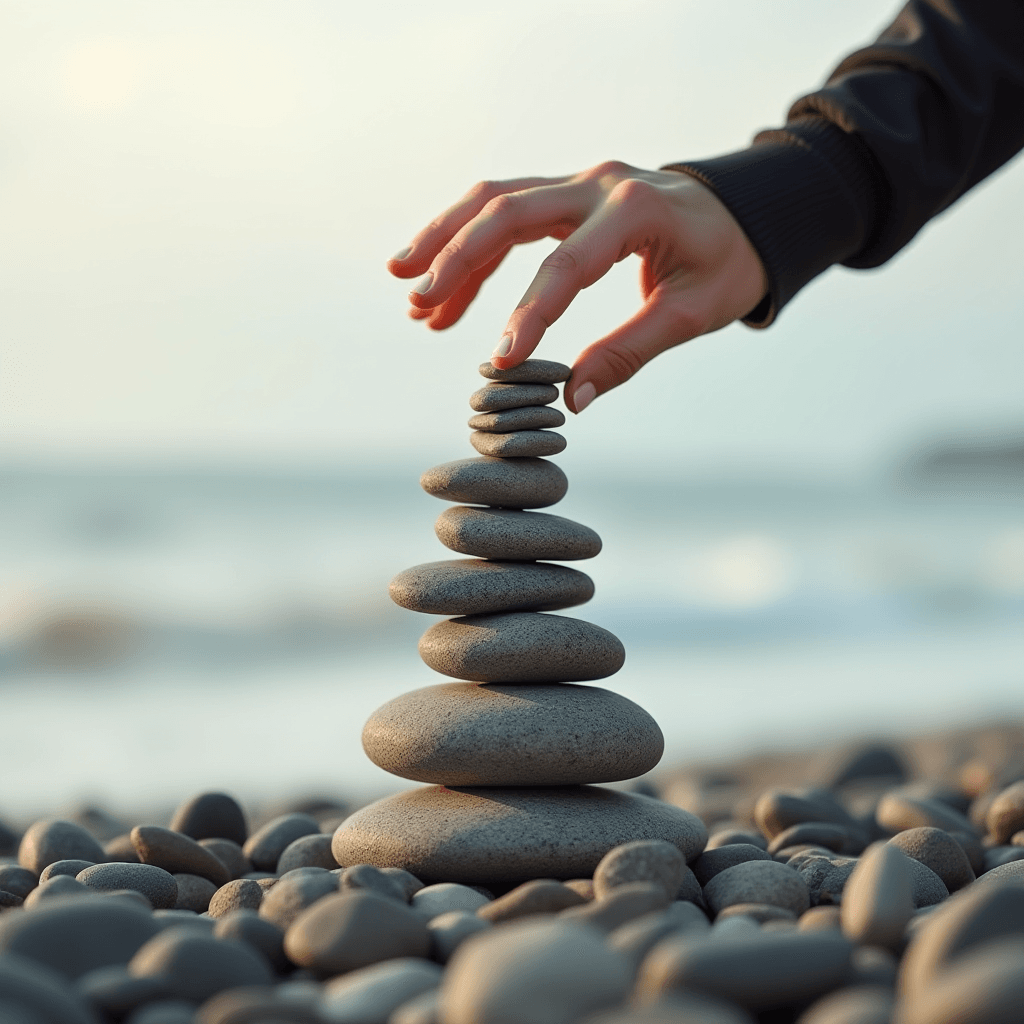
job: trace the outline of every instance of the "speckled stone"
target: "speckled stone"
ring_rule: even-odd
[[[513,383],[538,383],[557,384],[568,380],[571,375],[571,368],[559,362],[537,359],[527,359],[516,367],[504,370],[494,367],[490,361],[481,364],[479,368],[480,375],[491,380]]]
[[[248,838],[243,848],[243,852],[251,861],[255,870],[274,871],[281,855],[293,841],[305,835],[320,833],[319,823],[311,815],[295,812],[278,817],[265,824]]]
[[[975,876],[966,853],[957,841],[944,830],[928,827],[921,827],[902,831],[892,838],[889,842],[907,856],[924,864],[936,873],[951,892],[961,889],[975,880]]]
[[[515,457],[539,457],[557,455],[566,448],[566,440],[562,435],[552,431],[519,431],[501,434],[475,430],[470,436],[470,442],[481,455],[506,458]]]
[[[429,469],[421,477],[421,486],[429,494],[450,501],[520,509],[547,507],[561,501],[568,489],[568,480],[560,468],[553,463],[537,458],[501,459],[484,456],[479,458],[456,460]]]
[[[561,411],[549,406],[532,406],[489,413],[478,413],[469,419],[468,426],[472,429],[496,434],[561,427],[565,422],[565,416]]]
[[[106,864],[96,864],[84,870],[77,876],[77,880],[92,889],[103,892],[130,889],[142,893],[156,910],[174,908],[177,898],[177,885],[173,875],[162,868],[149,864],[132,864],[110,863]]]
[[[60,860],[77,859],[100,863],[107,859],[102,848],[94,837],[80,825],[69,821],[53,819],[43,819],[33,823],[25,833],[19,846],[18,861],[20,865],[38,875],[50,864]]]
[[[137,826],[131,831],[132,842],[141,862],[150,865],[155,865],[173,874],[180,873],[194,874],[208,879],[217,887],[224,885],[230,880],[230,872],[216,855],[188,836],[160,826]]]
[[[559,394],[558,390],[554,385],[539,383],[517,383],[495,382],[487,385],[473,393],[470,398],[470,406],[476,412],[497,412],[515,408],[545,406],[556,400]]]
[[[707,839],[706,827],[695,815],[651,798],[595,787],[476,789],[420,788],[386,798],[354,813],[334,835],[333,852],[339,863],[364,863],[402,867],[427,882],[457,879],[465,884],[495,882],[516,883],[539,877],[568,878],[591,875],[605,853],[615,846],[634,839],[659,838],[673,842],[688,859],[698,855]]]
[[[417,565],[396,575],[389,585],[389,594],[394,602],[409,610],[442,615],[476,615],[510,611],[553,610],[583,604],[593,596],[595,586],[589,576],[569,567],[544,563],[502,562],[477,559],[453,559]]]
[[[808,886],[796,870],[771,860],[766,861],[754,860],[734,865],[715,875],[704,888],[704,897],[710,910],[716,914],[728,906],[739,903],[760,903],[783,907],[798,916],[808,909],[810,905]]]
[[[611,782],[636,777],[652,769],[660,759],[665,741],[657,724],[640,706],[610,691],[588,686],[560,685],[478,685],[459,681],[405,693],[376,710],[363,729],[362,740],[367,757],[381,768],[404,778],[450,786],[539,786]]]
[[[603,543],[597,533],[589,528],[566,518],[545,513],[505,509],[454,506],[445,510],[435,522],[435,534],[445,546],[462,554],[483,558],[510,561],[554,560],[558,561],[594,558],[600,551]]]
[[[211,838],[228,839],[242,846],[248,837],[248,829],[244,813],[239,804],[230,795],[214,792],[198,794],[184,803],[176,811],[169,826],[173,831],[182,833],[196,840]]]

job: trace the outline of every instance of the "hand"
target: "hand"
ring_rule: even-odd
[[[698,336],[720,329],[754,310],[769,288],[759,257],[735,220],[714,193],[690,175],[672,171],[648,171],[609,161],[579,175],[480,183],[415,237],[410,247],[389,260],[388,270],[400,279],[423,275],[410,294],[410,315],[438,331],[455,323],[513,245],[553,236],[562,242],[547,258],[511,316],[491,361],[503,370],[520,364],[534,352],[547,328],[561,316],[576,295],[606,274],[612,265],[635,253],[641,257],[640,287],[645,303],[632,318],[581,352],[565,390],[566,405],[577,414],[596,397],[624,382],[657,354]]]

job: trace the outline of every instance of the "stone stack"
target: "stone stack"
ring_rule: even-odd
[[[419,653],[428,666],[457,680],[408,693],[378,709],[363,730],[363,748],[374,763],[400,777],[433,784],[378,801],[349,817],[333,838],[333,854],[341,865],[362,863],[407,869],[422,880],[507,885],[538,877],[564,879],[589,876],[610,848],[633,839],[664,839],[676,844],[688,859],[702,850],[708,834],[695,815],[648,797],[587,785],[632,779],[654,768],[664,750],[658,724],[636,704],[605,689],[577,684],[612,676],[624,663],[624,649],[615,635],[591,623],[552,613],[590,600],[595,587],[586,573],[550,562],[592,558],[602,544],[596,532],[568,519],[532,510],[557,504],[569,487],[563,471],[544,458],[564,450],[565,438],[549,429],[564,424],[564,414],[550,407],[571,370],[555,362],[530,360],[505,372],[485,363],[479,372],[491,382],[472,395],[471,443],[482,456],[443,464],[425,472],[420,483],[433,496],[460,503],[441,513],[434,530],[445,547],[468,557],[422,564],[399,574],[389,586],[392,600],[413,611],[454,616],[431,627],[420,640]]]

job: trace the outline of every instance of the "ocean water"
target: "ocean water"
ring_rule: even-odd
[[[430,528],[442,506],[418,490],[415,471],[385,477],[348,466],[321,471],[8,469],[0,475],[0,780],[0,814],[24,815],[86,799],[124,807],[172,801],[201,787],[226,788],[250,801],[270,801],[308,791],[365,798],[406,785],[369,764],[358,743],[362,724],[376,706],[406,690],[440,681],[415,655],[416,637],[435,619],[393,607],[385,594],[389,577],[411,565],[449,556]],[[864,734],[882,735],[1024,713],[1024,491],[1013,479],[909,478],[906,474],[850,481],[756,479],[674,480],[574,471],[569,495],[554,511],[597,528],[606,546],[598,558],[580,566],[594,577],[598,594],[589,605],[568,611],[613,630],[627,646],[626,667],[605,684],[648,708],[666,732],[665,765]]]

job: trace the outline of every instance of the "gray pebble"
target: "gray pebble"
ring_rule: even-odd
[[[916,798],[899,791],[890,791],[880,800],[876,812],[876,819],[880,826],[893,832],[898,832],[913,828],[932,827],[948,831],[961,831],[970,834],[975,830],[967,818],[952,808],[938,801],[920,798]]]
[[[4,890],[0,890],[0,910],[12,909],[21,907],[24,902],[24,898]]]
[[[926,865],[940,877],[950,892],[957,891],[976,879],[967,856],[960,844],[944,830],[925,826],[904,830],[891,839],[890,843],[907,856]]]
[[[394,577],[389,586],[389,595],[394,602],[407,609],[431,614],[474,615],[498,612],[552,610],[578,605],[589,601],[594,592],[593,581],[586,574],[566,566],[529,562],[500,562],[477,559],[454,559],[422,564],[403,571]]]
[[[282,875],[293,869],[311,866],[329,870],[339,867],[331,853],[331,836],[323,834],[311,834],[296,839],[285,848],[278,861],[277,870]]]
[[[405,888],[400,879],[395,878],[374,866],[367,863],[358,863],[342,869],[338,877],[338,888],[342,891],[365,890],[372,891],[381,896],[403,903],[409,902]]]
[[[85,869],[77,876],[77,880],[92,889],[102,892],[123,889],[135,890],[145,896],[156,910],[174,908],[177,898],[177,885],[172,874],[161,868],[150,864],[129,864],[111,863],[107,864],[97,864]]]
[[[990,871],[1005,864],[1024,859],[1024,848],[1012,845],[994,846],[984,851],[984,872]]]
[[[681,885],[686,867],[686,862],[677,846],[664,840],[637,840],[619,845],[613,848],[601,859],[593,875],[595,896],[599,900],[605,898],[616,888],[622,885],[635,882],[650,882],[661,886],[669,899],[674,899]]]
[[[494,901],[483,904],[476,911],[478,917],[490,923],[502,923],[537,914],[551,914],[588,903],[586,899],[570,887],[552,879],[533,879],[514,888]]]
[[[264,825],[248,839],[243,847],[243,851],[252,863],[255,869],[263,871],[274,871],[281,854],[295,840],[303,836],[320,833],[319,823],[311,815],[300,813],[291,813],[277,817]]]
[[[172,928],[187,927],[207,935],[211,934],[216,923],[214,919],[195,913],[197,912],[181,909],[161,909],[153,911],[153,916],[159,925],[162,931]]]
[[[77,983],[78,990],[93,1008],[100,1012],[104,1019],[121,1020],[137,1007],[160,998],[164,995],[163,986],[153,978],[136,978],[129,974],[125,965],[118,964],[96,969],[82,976]]]
[[[119,889],[104,890],[100,892],[103,897],[114,899],[118,898],[130,900],[147,910],[153,911],[153,906],[149,899],[141,892],[136,889],[123,888]],[[172,910],[160,910],[153,913],[167,913],[172,912]]]
[[[468,422],[469,428],[486,432],[501,433],[561,427],[565,422],[565,416],[561,411],[550,406],[532,406],[496,412],[475,414]]]
[[[210,838],[227,839],[241,846],[248,837],[248,827],[242,807],[229,795],[216,792],[198,794],[180,806],[176,811],[170,824],[170,829],[197,840]]]
[[[842,857],[811,856],[804,860],[794,862],[790,865],[798,871],[807,885],[812,905],[840,905],[845,885],[857,864],[857,859]]]
[[[1014,860],[997,866],[988,871],[980,877],[979,881],[984,880],[987,884],[1005,881],[1017,883],[1024,883],[1024,861]],[[33,894],[25,899],[31,899]]]
[[[387,1024],[393,1012],[406,1002],[438,987],[441,979],[441,968],[436,964],[420,958],[396,958],[383,963],[374,964],[333,979],[326,984],[323,991],[322,1012],[326,1018],[337,1024]]]
[[[810,907],[799,919],[797,927],[802,931],[841,930],[841,914],[840,907],[836,905],[819,905]]]
[[[733,843],[713,848],[709,839],[708,848],[692,863],[693,872],[701,886],[706,886],[711,879],[722,871],[741,863],[758,860],[771,860],[770,855],[762,848],[746,843]]]
[[[421,889],[412,897],[411,906],[430,919],[450,911],[463,911],[474,912],[492,902],[477,890],[457,883],[436,883]]]
[[[197,875],[207,879],[218,887],[230,881],[230,873],[221,860],[213,853],[186,835],[158,826],[137,826],[131,831],[132,842],[143,865],[155,865],[173,874],[182,873]]]
[[[232,879],[240,878],[244,875],[252,871],[252,864],[242,851],[242,847],[232,840],[220,838],[205,838],[198,841],[200,846],[209,851],[223,863]]]
[[[767,849],[768,840],[754,830],[731,828],[717,830],[710,836],[707,846],[708,851],[725,846],[743,844],[755,846],[763,850]]]
[[[841,905],[841,922],[843,933],[852,941],[860,945],[878,946],[901,951],[905,928],[914,912],[910,859],[894,846],[880,841],[864,851],[844,888]]]
[[[807,822],[823,822],[847,827],[857,831],[859,827],[853,818],[837,803],[822,791],[806,792],[794,792],[778,789],[769,789],[758,798],[754,810],[755,821],[762,833],[770,838],[774,838],[793,826]]]
[[[937,904],[946,899],[949,895],[948,889],[936,873],[924,864],[916,860],[908,858],[908,865],[910,869],[912,884],[912,895],[915,907],[919,909]]]
[[[911,776],[906,760],[899,750],[887,744],[869,744],[860,746],[849,752],[832,768],[828,785],[832,789],[837,789],[850,783],[865,780],[879,780],[896,785],[905,781]]]
[[[810,902],[808,887],[801,874],[792,868],[772,861],[755,860],[737,864],[715,875],[704,888],[704,897],[711,912],[716,915],[726,907],[736,903],[764,903],[783,907],[798,916],[808,909]]]
[[[551,384],[494,382],[486,385],[470,395],[469,405],[477,413],[497,412],[518,408],[548,405],[559,397],[559,390]]]
[[[431,957],[438,962],[446,964],[460,944],[472,935],[491,927],[491,923],[477,914],[464,910],[451,910],[438,915],[431,919],[427,925],[431,940]]]
[[[47,866],[39,876],[39,883],[43,882],[56,875],[67,875],[71,877],[75,877],[88,867],[93,866],[93,862],[76,859],[55,862]],[[0,869],[0,888],[7,888],[3,884],[3,869]]]
[[[41,876],[37,877],[35,873],[17,865],[8,864],[0,866],[0,890],[6,892],[23,899],[41,882],[46,880]]]
[[[512,383],[536,383],[557,384],[568,380],[571,375],[571,368],[559,362],[539,359],[528,359],[511,369],[497,369],[490,361],[480,364],[479,373],[487,379]]]
[[[71,985],[60,975],[27,957],[8,952],[0,957],[0,998],[9,1005],[13,1003],[19,1009],[25,1009],[21,1020],[14,1016],[11,1024],[97,1024],[97,1018]]]
[[[842,988],[819,999],[799,1017],[797,1024],[890,1024],[893,1016],[894,998],[891,989],[883,986],[857,986]]]
[[[723,908],[716,917],[716,925],[732,917],[747,917],[762,925],[780,922],[792,923],[795,928],[797,921],[797,916],[791,911],[783,907],[764,903],[739,903]]]
[[[125,1024],[195,1024],[195,1005],[192,1001],[180,1000],[159,1000],[141,1007],[130,1014],[125,1020]]]
[[[563,498],[568,488],[567,477],[556,464],[538,458],[500,459],[485,457],[459,460],[443,464],[426,471],[421,478],[421,485],[427,493],[443,499],[462,503],[487,505],[517,509],[539,508],[553,505]]]
[[[586,902],[595,899],[594,887],[592,878],[587,879],[568,879],[563,884],[582,897]]]
[[[584,923],[603,932],[610,933],[627,922],[665,908],[673,901],[661,885],[651,882],[631,882],[616,887],[603,898],[561,912],[560,917],[578,923]]]
[[[319,900],[338,891],[338,879],[327,871],[315,873],[309,869],[299,869],[284,877],[266,893],[258,909],[259,916],[277,925],[282,931],[286,931],[302,912]]]
[[[276,924],[261,917],[253,908],[240,908],[231,911],[219,918],[214,924],[213,935],[219,939],[226,938],[243,942],[259,952],[276,971],[285,972],[292,967],[284,952],[284,933]]]
[[[174,877],[177,887],[177,898],[173,909],[187,910],[202,914],[208,910],[211,899],[217,890],[217,886],[205,878],[195,875],[184,873],[176,873]]]
[[[406,902],[410,902],[414,894],[424,887],[424,883],[409,872],[397,867],[385,867],[380,869],[381,873],[396,882],[404,894]]]
[[[72,822],[55,819],[43,819],[33,823],[22,837],[18,853],[18,863],[38,876],[49,864],[62,860],[77,859],[86,860],[97,864],[107,859],[102,848],[94,837],[83,827]]]
[[[125,833],[110,840],[104,845],[105,861],[111,862],[134,863],[141,863],[131,841],[131,833]]]
[[[773,855],[787,847],[802,845],[818,845],[837,853],[848,854],[859,854],[863,848],[863,844],[854,837],[846,827],[824,822],[803,822],[792,826],[774,837],[768,847],[768,852]]]
[[[76,879],[65,875],[57,875],[40,884],[25,897],[24,909],[31,909],[44,902],[63,899],[63,897],[87,894],[93,890]]]
[[[511,509],[479,508],[457,505],[443,511],[434,525],[435,535],[447,547],[462,554],[484,558],[510,561],[555,560],[575,560],[592,558],[600,552],[602,543],[596,532],[574,521],[552,514]]]
[[[400,777],[450,786],[512,785],[517,786],[611,782],[639,776],[657,765],[664,747],[663,735],[654,720],[636,704],[612,692],[594,687],[562,684],[547,685],[448,683],[406,693],[375,710],[363,729],[362,742],[366,754],[376,765]]]
[[[883,985],[891,992],[896,985],[899,962],[895,954],[884,948],[867,946],[859,946],[854,951],[851,958],[851,974],[847,984],[860,985]]]
[[[264,890],[254,879],[235,879],[220,887],[212,897],[207,911],[212,918],[220,918],[238,909],[250,909],[257,911],[261,905],[264,895]]]
[[[558,454],[566,448],[566,440],[562,435],[551,431],[519,431],[502,434],[475,430],[470,436],[470,442],[481,455],[502,458],[525,457],[546,457]]]
[[[439,1009],[439,989],[434,989],[423,993],[419,996],[405,1003],[392,1013],[387,1024],[440,1024]]]
[[[635,971],[650,951],[662,940],[673,934],[688,934],[692,937],[699,937],[708,933],[710,928],[706,915],[691,902],[676,901],[665,908],[636,918],[623,924],[609,933],[607,941],[609,947],[625,956]]]

